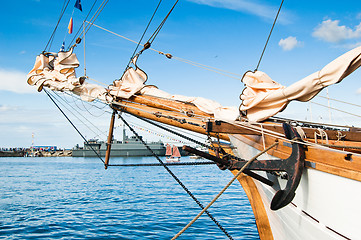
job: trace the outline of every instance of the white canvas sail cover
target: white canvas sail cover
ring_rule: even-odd
[[[63,52],[61,51],[57,53],[43,53],[37,56],[33,69],[29,73],[27,82],[31,85],[36,86],[39,92],[43,89],[44,86],[48,87],[52,90],[59,91],[71,91],[80,96],[83,101],[92,101],[97,98],[104,101],[109,101],[109,97],[107,97],[107,90],[100,86],[84,82],[84,78],[76,78],[75,68],[79,67],[79,62],[76,56],[73,52],[73,46],[69,51]]]
[[[131,67],[128,68],[125,72],[120,80],[117,80],[112,83],[114,84],[109,86],[110,93],[112,96],[116,96],[122,98],[128,99],[140,90],[146,85],[143,84],[147,81],[147,77],[146,73],[137,66],[136,63],[138,56],[137,54],[132,60],[133,64],[135,65],[135,69]]]
[[[179,95],[172,95],[158,89],[154,86],[146,86],[147,76],[145,72],[136,66],[137,56],[132,60],[136,68],[130,67],[126,70],[121,79],[114,81],[107,89],[97,85],[84,82],[84,78],[76,78],[75,69],[80,65],[72,47],[69,51],[56,53],[43,53],[37,56],[34,68],[28,73],[28,84],[36,86],[40,92],[44,86],[56,91],[70,91],[80,96],[83,101],[92,101],[98,99],[106,102],[110,102],[115,98],[128,99],[135,94],[144,94],[159,97],[191,103],[195,104],[200,110],[210,114],[214,114],[215,118],[226,120],[235,120],[239,115],[237,107],[223,107],[218,103],[214,101],[199,97],[190,97]]]
[[[114,81],[113,85],[109,86],[110,92],[112,96],[123,98],[128,98],[136,93],[158,97],[174,100],[191,103],[198,107],[202,111],[206,113],[213,114],[216,119],[225,120],[236,120],[239,115],[239,110],[235,107],[224,107],[220,104],[218,102],[200,97],[191,97],[180,95],[173,95],[161,90],[156,87],[152,85],[147,85],[143,84],[147,81],[147,77],[146,73],[139,68],[136,63],[137,57],[133,58],[133,63],[136,68],[128,68],[120,80]]]
[[[305,101],[309,101],[315,96],[324,88],[328,86],[339,82],[358,68],[361,64],[361,47],[358,47],[342,55],[327,65],[322,69],[295,83],[288,87],[285,87],[272,80],[268,75],[260,71],[252,72],[247,72],[241,81],[245,84],[245,88],[240,96],[242,103],[240,107],[240,111],[246,111],[247,118],[251,121],[261,121],[270,117],[283,110],[291,100]]]

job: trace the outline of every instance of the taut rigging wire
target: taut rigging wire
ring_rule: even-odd
[[[206,70],[214,72],[224,76],[239,80],[243,75],[227,71],[217,68],[209,66],[199,63],[189,60],[178,57],[168,53],[165,53],[161,51],[154,49],[150,47],[149,50],[151,50],[165,56],[170,59],[174,59],[184,63],[192,65],[196,67],[202,68]],[[116,33],[112,31],[95,24],[92,24],[92,26],[96,27],[105,31],[109,33],[139,45],[144,47],[144,45],[131,39]]]
[[[268,43],[272,33],[277,20],[283,4],[284,0],[282,0],[282,1],[278,10],[277,14],[275,18],[271,29],[266,42],[261,55],[259,61],[255,70],[253,71],[257,71],[261,62],[262,59],[265,51],[268,45]]]
[[[148,22],[148,23],[141,37],[138,42],[134,51],[126,68],[126,69],[128,68],[131,61],[135,55],[138,49],[138,48],[142,41],[152,21],[155,15],[158,10],[159,7],[162,2],[162,0],[160,0],[158,3],[158,4],[152,15],[152,16]]]
[[[49,45],[49,49],[48,51],[50,50],[51,44],[54,38],[55,34],[55,33],[62,18],[68,5],[70,1],[71,0],[68,0],[66,4],[65,5],[66,0],[64,0],[64,2],[60,15],[58,19],[58,21],[48,41],[44,49],[45,52]]]
[[[105,164],[105,162],[97,151],[91,146],[87,140],[78,129],[68,117],[60,107],[55,101],[52,96],[48,93],[48,92],[45,88],[43,89],[47,95],[58,109],[69,122],[78,133],[88,145],[101,161]]]
[[[80,32],[83,26],[87,20],[87,19],[92,11],[97,1],[98,0],[95,0],[92,6],[84,20],[82,24],[79,28],[75,35],[74,36],[74,37],[70,43],[69,46],[71,46],[74,41],[77,37],[78,36],[80,36],[79,32]],[[83,31],[85,31],[84,29]]]
[[[60,99],[75,111],[77,114],[72,113],[78,120],[92,132],[97,135],[100,135],[97,133],[91,128],[81,120],[78,116],[82,116],[86,121],[101,133],[103,132],[95,125],[85,117],[77,110],[73,107],[64,99],[57,94],[59,93],[54,92],[56,96]],[[63,103],[62,106],[66,108],[69,112],[71,112]],[[89,111],[87,112],[90,114],[92,114]],[[61,104],[61,103],[59,100],[58,102]],[[91,106],[95,106],[97,105],[93,105]],[[78,108],[80,109],[79,106]],[[105,112],[104,110],[104,112],[103,115]]]
[[[148,40],[139,54],[150,47],[152,43],[155,39],[164,25],[169,16],[177,4],[179,0],[176,0],[176,1],[166,16],[156,29]],[[146,33],[151,22],[157,11],[160,4],[161,4],[162,0],[160,0],[157,7],[154,12],[145,30],[142,35],[142,36],[137,45],[123,73],[124,76],[124,74],[128,68],[132,61],[132,60],[136,54],[136,52],[143,38]]]
[[[158,27],[149,39],[148,42],[148,43],[152,44],[156,37],[157,36],[164,25],[166,21],[172,12],[179,1],[180,0],[177,0],[172,7],[166,16]]]
[[[204,207],[199,201],[189,190],[180,180],[165,164],[159,157],[157,154],[152,151],[152,150],[137,133],[120,114],[118,116],[123,122],[143,144],[152,154],[158,161],[166,170],[176,181],[187,193],[198,205],[211,219],[229,239],[233,239],[230,235],[212,215],[206,210],[204,210]]]

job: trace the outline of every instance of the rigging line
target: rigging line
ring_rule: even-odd
[[[214,150],[216,150],[217,149],[213,147],[193,139],[182,134],[178,133],[156,123],[149,120],[133,114],[129,113],[127,113],[134,116],[153,125],[172,133],[183,138],[187,140],[195,143],[201,146]],[[322,145],[306,142],[298,142],[290,140],[284,137],[281,136],[283,135],[273,131],[267,132],[265,130],[265,135],[271,136],[277,138],[279,138],[285,141],[297,143],[302,144],[306,146],[317,147],[326,149],[330,149],[328,147],[320,146]],[[143,112],[154,114],[153,112],[146,111],[142,109],[137,108],[121,104],[116,102],[112,102],[112,104],[131,108],[136,109]],[[361,154],[348,152],[349,151],[340,151],[337,149],[333,149],[334,151],[353,154],[360,156],[361,156]],[[249,129],[252,129],[259,132],[261,131],[254,127],[252,128],[250,125]],[[239,158],[232,156],[234,159],[239,160]]]
[[[159,157],[159,156],[152,151],[152,150],[137,133],[119,113],[118,117],[119,116],[123,122],[143,144],[152,154],[173,178],[187,193],[198,205],[202,210],[204,209],[203,205],[200,202],[190,191],[181,181],[165,164]],[[233,239],[229,234],[213,216],[206,210],[204,211],[212,220],[222,231],[229,239]]]
[[[321,123],[317,123],[309,121],[301,120],[290,119],[281,117],[277,117],[273,116],[274,117],[270,117],[270,119],[273,119],[277,121],[280,120],[299,123],[306,124],[310,124],[324,126],[329,126],[341,128],[348,128],[351,126],[343,125],[329,124]]]
[[[178,57],[171,55],[170,59],[174,59],[181,62],[188,64],[214,72],[232,78],[239,80],[239,78],[243,76],[242,74],[233,73],[228,71],[217,68],[199,63],[189,60]],[[137,42],[133,40],[107,29],[95,24],[92,24],[93,26],[103,30],[109,33],[117,36],[124,39],[144,47],[144,45]],[[167,53],[166,55],[164,52],[151,48],[148,49],[151,50],[167,57]],[[238,77],[235,77],[228,75],[227,75],[228,74],[230,74]],[[227,73],[226,75],[223,73]]]
[[[87,33],[90,29],[92,25],[92,23],[96,22],[95,21],[103,10],[104,8],[107,4],[109,0],[104,0],[98,9],[96,13],[95,13],[90,21],[91,22],[93,22],[85,27],[88,29],[86,30],[85,35],[87,34]]]
[[[92,129],[85,123],[75,114],[70,111],[66,106],[59,101],[59,103],[61,103],[64,108],[65,108],[71,113],[86,127],[92,132],[97,135],[99,135],[99,133],[97,133]],[[101,130],[92,123],[79,112],[68,103],[67,103],[69,106],[81,116],[89,123],[100,132],[102,132]],[[58,97],[59,98],[63,100],[65,102],[56,92],[54,92]]]
[[[101,111],[102,112],[98,115],[96,115],[96,114],[89,111],[97,106],[94,104],[90,104],[89,102],[83,101],[80,99],[75,97],[75,95],[68,95],[74,99],[78,100],[77,101],[73,100],[74,105],[81,111],[84,112],[86,111],[87,112],[92,116],[96,118],[98,118],[104,115],[107,111],[105,111],[103,110],[105,106],[103,108],[97,107],[99,111],[100,109]],[[82,107],[81,107],[76,103],[80,100]],[[65,98],[63,99],[68,103],[69,103]],[[74,110],[76,109],[74,108],[73,108]],[[84,116],[83,117],[86,119]],[[87,107],[86,105],[87,103]],[[91,107],[88,107],[89,106]]]
[[[49,45],[49,50],[50,52],[51,42],[53,41],[55,34],[56,31],[63,16],[68,5],[70,1],[70,0],[65,4],[66,0],[64,0],[63,6],[59,17],[58,20],[58,21],[50,37],[44,49],[44,53],[48,47]]]
[[[214,198],[202,211],[179,232],[171,239],[173,240],[177,239],[180,235],[192,225],[208,208],[211,207],[214,202],[226,191],[229,187],[243,172],[248,166],[260,156],[265,153],[269,150],[279,144],[276,142],[274,143],[266,149],[262,151],[256,155],[245,164],[238,172],[228,183]]]
[[[234,73],[224,70],[210,66],[199,63],[189,60],[178,57],[171,55],[171,57],[168,57],[179,61],[184,63],[199,67],[207,70],[212,71],[225,76],[239,80],[239,78],[237,77],[233,77],[226,74],[222,74],[221,72],[222,72],[237,76],[242,77],[243,75],[235,73]],[[94,26],[105,31],[117,36],[134,43],[139,45],[141,46],[145,46],[133,40],[121,35],[107,29],[95,24],[91,24]],[[159,54],[167,56],[168,55],[163,52],[152,48],[149,48],[149,49],[158,53]]]
[[[140,128],[142,128],[149,131],[154,132],[157,134],[159,134],[163,135],[165,133],[158,132],[155,130],[148,128],[145,127],[131,122],[131,125],[133,125],[133,127]],[[176,139],[172,139],[175,140],[178,142],[180,142],[180,140]],[[194,136],[192,137],[197,137],[197,136],[190,134],[188,134]],[[164,135],[166,136],[164,137],[168,137],[171,135],[166,135],[168,136]],[[183,131],[179,130],[177,130],[181,132]],[[189,140],[188,142],[190,142]],[[184,131],[183,132],[184,134]]]
[[[282,1],[278,10],[277,14],[275,18],[271,29],[266,42],[261,55],[259,61],[255,70],[253,71],[257,71],[258,69],[264,54],[268,44],[270,38],[272,33],[277,20],[283,4],[284,0],[282,0]]]
[[[216,148],[212,146],[210,146],[206,144],[196,140],[184,135],[185,134],[180,134],[180,133],[175,131],[171,129],[154,122],[150,120],[130,113],[129,114],[135,117],[160,128],[173,134],[183,138],[187,140],[197,144],[203,147],[205,147],[212,150],[216,150]]]
[[[109,105],[103,102],[98,99],[97,99],[93,101],[93,103],[89,103],[88,101],[88,104],[94,106],[92,107],[98,108],[98,109],[110,114],[112,114],[112,112],[110,111],[104,110],[105,107],[109,106]],[[69,96],[70,97],[76,98],[79,101],[84,101],[82,100],[81,100],[80,96],[73,94],[68,93],[70,92],[62,92],[65,94]],[[104,106],[102,107],[97,106],[99,105],[94,104],[95,103],[103,104]]]
[[[85,25],[84,22],[86,22],[86,21],[93,9],[95,5],[98,0],[95,0],[92,6],[84,20],[82,24],[78,29],[78,30],[74,36],[71,42],[70,43],[71,46],[72,44],[76,38],[76,36],[81,36],[84,31],[85,33],[85,30],[83,30],[83,32],[79,34],[80,30],[81,32],[82,27],[86,26]]]
[[[177,57],[172,56],[174,59],[187,64],[197,67],[202,68],[206,70],[214,72],[224,76],[238,80],[244,75],[234,73],[228,71],[213,67],[205,65],[188,60]],[[224,74],[227,73],[229,74]],[[230,74],[232,75],[227,75]],[[230,76],[233,75],[235,76]]]
[[[124,74],[128,68],[138,49],[139,45],[141,45],[141,41],[142,41],[151,23],[152,22],[155,15],[158,10],[159,7],[162,2],[162,0],[160,0],[158,3],[158,4],[152,15],[152,16],[148,22],[148,23],[140,39],[139,40],[133,53],[123,73],[124,76]]]
[[[336,99],[323,96],[316,96],[318,97],[331,100],[334,101],[346,104],[358,107],[361,107],[361,105],[356,104],[348,102],[347,102],[340,100]]]
[[[205,141],[208,140],[203,136],[198,136],[194,134],[192,133],[194,132],[187,132],[183,130],[185,129],[179,129],[175,127],[171,126],[166,126],[169,128],[173,130],[174,131],[182,132],[183,134],[187,134],[192,136],[193,137],[198,138]],[[158,124],[163,125],[164,128],[165,126],[165,124],[160,123]]]
[[[274,132],[270,130],[269,132],[264,132],[265,135],[277,138],[281,140],[290,142],[291,143],[295,143],[300,144],[311,147],[326,149],[330,149],[329,147],[323,146],[319,144],[314,143],[305,141],[296,141],[291,139],[291,140],[286,138],[280,134],[276,132]],[[361,154],[359,153],[351,152],[344,150],[340,150],[332,148],[333,151],[341,153],[349,153],[355,155],[357,155],[361,157]],[[251,129],[260,133],[262,132],[256,128],[250,126],[248,129]],[[237,138],[237,136],[233,136],[236,138]],[[245,128],[247,128],[246,125]]]
[[[327,108],[338,111],[344,113],[354,116],[361,118],[361,115],[359,115],[348,112],[332,107],[327,106],[322,104],[311,101],[310,101],[311,103]]]
[[[44,89],[44,90],[47,95],[59,110],[63,115],[69,122],[78,133],[92,150],[98,157],[103,163],[104,165],[105,163],[105,162],[101,157],[97,151],[93,148],[82,134],[78,129],[72,122],[59,106],[51,96],[45,88]]]
[[[100,84],[107,87],[110,85],[108,84],[106,84],[102,82],[92,78],[88,77],[87,78],[92,81]]]
[[[95,21],[98,17],[108,2],[110,0],[103,0],[103,1],[99,7],[90,20],[90,22],[95,22]],[[81,32],[79,36],[83,34],[86,35],[92,25],[92,23],[88,24],[85,28],[86,28],[86,31],[85,32]],[[68,46],[68,47],[69,48],[71,45]],[[80,27],[82,27],[81,25]],[[84,25],[84,22],[83,23]]]
[[[180,0],[176,0],[176,1],[169,12],[168,13],[161,23],[150,38],[149,38],[148,42],[152,43],[155,39],[164,25],[166,21],[172,12],[179,1]]]

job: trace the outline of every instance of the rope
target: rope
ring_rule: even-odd
[[[278,10],[277,14],[275,18],[271,29],[266,42],[261,55],[259,61],[255,70],[253,71],[257,71],[261,62],[262,59],[265,51],[268,45],[268,43],[272,33],[277,20],[283,4],[284,0],[282,0],[282,1]]]
[[[208,208],[212,206],[212,205],[228,188],[242,173],[249,165],[261,155],[269,150],[278,144],[278,142],[276,142],[270,146],[266,149],[261,152],[248,161],[239,171],[231,180],[217,195],[198,215],[191,221],[178,233],[171,239],[174,240],[175,240],[197,220]]]
[[[207,161],[205,162],[176,162],[166,163],[160,164],[160,163],[136,164],[109,164],[108,166],[126,167],[132,167],[149,166],[163,166],[163,164],[167,166],[174,166],[191,165],[213,165],[217,163],[213,162]]]
[[[105,164],[104,160],[101,157],[98,153],[89,143],[86,139],[78,129],[68,117],[59,106],[51,96],[45,88],[44,89],[44,90],[47,95],[59,110],[63,115],[69,122],[78,133],[83,139],[90,147],[102,162]]]
[[[176,181],[188,194],[198,205],[201,209],[204,209],[203,205],[199,202],[199,201],[188,189],[180,180],[163,162],[159,157],[159,156],[152,151],[152,150],[145,142],[137,133],[120,114],[119,117],[123,122],[143,144],[151,153],[166,170]],[[207,211],[202,211],[205,212],[212,220],[223,232],[229,239],[233,239],[229,234],[213,216]]]
[[[68,104],[67,105],[73,109],[77,114],[72,113],[67,107],[59,101],[60,104],[70,112],[73,114],[74,118],[75,117],[85,126],[92,132],[97,135],[100,135],[96,132],[81,120],[78,116],[78,115],[83,117],[87,122],[100,132],[103,132],[100,129],[85,117],[78,111],[73,107],[64,99],[59,96],[56,92],[54,92],[58,97],[60,99],[64,102]],[[76,103],[75,105],[77,106]],[[80,109],[79,106],[78,108]],[[91,114],[89,111],[88,112]]]
[[[123,73],[123,76],[124,74],[128,68],[132,61],[132,60],[134,57],[137,51],[139,46],[145,35],[154,17],[162,1],[163,0],[160,0],[158,3],[158,4],[155,10],[154,11],[152,16],[148,22],[148,23],[141,37],[138,42],[136,47],[127,65]],[[142,48],[145,49],[145,48],[146,47]]]
[[[65,4],[66,0],[64,0],[64,2],[60,15],[58,19],[58,21],[48,41],[44,49],[45,52],[49,45],[49,49],[50,51],[51,43],[53,41],[55,34],[56,31],[63,16],[68,5],[70,1],[70,0]]]
[[[214,150],[214,148],[207,145],[201,142],[192,139],[186,136],[170,130],[147,119],[128,113],[151,124],[174,134],[204,147]],[[274,137],[279,138],[285,141],[289,141],[290,143],[295,142],[286,138],[281,134],[270,130],[264,129],[264,134],[270,136]],[[236,122],[228,122],[235,125],[239,125],[246,129],[250,129],[260,133],[262,133],[260,129],[260,128],[253,126],[249,125],[247,126],[243,123],[239,122],[235,123]],[[139,110],[139,111],[154,114],[153,112],[146,111],[143,109],[133,107],[118,103],[119,102],[112,102],[114,101],[107,103],[103,103],[107,105],[112,104],[121,106],[126,107],[128,107]],[[329,147],[323,146],[322,145],[308,142],[297,142],[298,144],[302,144],[306,146],[314,147],[319,148],[329,149]],[[348,153],[356,155],[361,156],[361,154],[355,153],[353,152],[343,151],[336,149],[332,149],[337,152]],[[278,117],[271,117],[274,119],[286,121],[291,121],[291,119],[282,118]],[[328,126],[332,126],[348,128],[350,126],[330,125]],[[229,156],[234,159],[244,161],[243,159],[238,158],[234,156]],[[310,123],[312,122],[303,121],[299,121],[298,122],[306,123]],[[321,125],[327,125],[325,124],[318,124]],[[258,123],[261,125],[264,123]]]
[[[334,110],[344,113],[354,116],[361,118],[361,115],[359,115],[348,112],[335,108],[328,106],[318,103],[311,101],[310,101],[311,103],[324,107]]]
[[[210,66],[199,63],[189,60],[174,56],[171,54],[167,54],[161,51],[157,50],[153,48],[149,48],[149,50],[151,50],[165,56],[169,59],[173,59],[184,63],[210,71],[214,72],[218,74],[239,80],[243,75],[235,73],[234,73],[224,70]],[[109,33],[124,39],[144,47],[144,45],[122,35],[116,33],[100,26],[95,24],[92,24],[93,26],[103,30]]]
[[[356,104],[348,102],[347,102],[340,100],[336,99],[323,96],[316,96],[318,97],[334,101],[350,105],[358,107],[361,107],[361,105]]]
[[[176,1],[166,16],[158,27],[149,39],[148,42],[148,43],[152,43],[155,40],[156,36],[157,36],[164,25],[166,21],[172,12],[179,1],[180,0],[176,0]]]
[[[89,25],[85,26],[84,23],[85,22],[87,22],[87,19],[92,11],[97,1],[98,0],[95,0],[92,6],[84,20],[82,25],[78,28],[78,30],[74,36],[69,46],[71,46],[74,41],[77,38],[75,37],[82,35],[83,33],[85,37],[85,30],[88,26]],[[83,27],[83,32],[79,34],[79,32],[80,32]],[[89,24],[91,23],[89,22],[88,22]]]

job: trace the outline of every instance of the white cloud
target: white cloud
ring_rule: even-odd
[[[299,41],[295,38],[297,37],[289,36],[288,38],[282,39],[278,43],[281,48],[285,51],[289,51],[295,48],[295,47],[299,47],[302,46],[302,42]]]
[[[0,90],[11,91],[11,92],[20,93],[34,93],[36,92],[36,88],[32,87],[31,86],[27,84],[27,74],[19,71],[14,70],[10,70],[0,69]]]
[[[5,112],[11,111],[15,111],[19,109],[18,108],[17,106],[1,105],[0,106],[0,113]]]
[[[198,4],[207,5],[213,7],[228,9],[229,9],[241,12],[246,12],[264,18],[273,20],[275,17],[279,6],[276,7],[267,5],[266,3],[257,3],[256,1],[244,0],[187,0]],[[288,15],[283,11],[282,15],[282,19],[279,19],[283,22],[287,22],[287,20],[285,20],[284,16]]]
[[[317,38],[328,42],[335,43],[339,43],[346,40],[351,39],[360,38],[361,36],[361,23],[357,26],[356,26],[354,30],[344,25],[339,25],[340,21],[338,20],[333,20],[329,19],[324,21],[316,27],[312,35]]]

